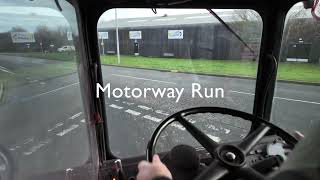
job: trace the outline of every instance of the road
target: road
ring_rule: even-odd
[[[52,78],[25,78],[17,87],[11,87],[5,91],[5,99],[0,106],[0,141],[2,146],[8,149],[16,161],[17,180],[30,175],[45,173],[82,165],[90,158],[90,148],[88,139],[87,122],[83,110],[77,73],[69,73]],[[233,108],[251,113],[253,108],[255,80],[189,74],[107,66],[102,66],[104,84],[110,83],[112,87],[123,88],[127,87],[132,88],[186,88],[179,102],[172,98],[157,98],[150,96],[143,98],[123,98],[106,97],[106,106],[110,144],[111,149],[114,154],[122,157],[126,157],[144,154],[148,139],[158,124],[169,115],[183,109],[198,106],[219,106]],[[315,123],[319,123],[320,115],[320,86],[315,86],[287,83],[277,83],[277,88],[272,117],[272,121],[287,129],[297,129],[305,133]],[[213,139],[219,141],[234,140],[246,135],[250,124],[238,118],[222,115],[201,114],[187,119],[201,129]],[[175,123],[166,130],[159,141],[158,151],[168,150],[178,143],[195,144],[194,140],[185,131],[183,127]],[[25,66],[36,68],[41,68],[43,64],[64,63],[55,61],[31,58],[25,58],[0,55],[0,63],[1,69],[15,73],[18,68]],[[204,88],[224,88],[224,98],[208,98],[192,97],[191,83],[198,83]]]

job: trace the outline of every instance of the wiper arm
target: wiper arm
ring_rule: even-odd
[[[210,14],[212,15],[221,23],[234,35],[235,35],[238,40],[242,42],[244,46],[245,46],[249,49],[252,54],[255,54],[255,52],[241,37],[227,24],[213,11],[211,9],[207,9]]]

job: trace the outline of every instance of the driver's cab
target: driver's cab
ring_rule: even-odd
[[[320,44],[319,1],[270,1],[264,0],[214,1],[210,2],[186,0],[178,1],[139,0],[133,1],[94,0],[90,1],[56,0],[20,0],[12,1],[0,0],[0,179],[71,179],[90,179],[135,180],[138,172],[137,164],[143,160],[152,161],[153,154],[158,154],[172,174],[174,180],[199,179],[319,179],[319,136],[320,114]]]

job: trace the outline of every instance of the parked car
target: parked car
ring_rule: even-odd
[[[62,46],[62,47],[57,49],[58,52],[66,52],[75,51],[75,47],[73,46]]]

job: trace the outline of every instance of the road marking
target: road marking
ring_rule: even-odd
[[[209,134],[206,134],[208,137],[216,142],[220,142],[222,140],[220,138]]]
[[[74,124],[69,127],[69,128],[62,131],[56,134],[58,136],[64,136],[66,134],[79,127],[79,125],[75,124]]]
[[[84,123],[86,122],[85,119],[83,119],[79,122]]]
[[[174,82],[164,81],[151,79],[143,78],[132,76],[123,75],[117,74],[112,74],[110,75],[116,76],[130,78],[142,80],[150,81],[163,83],[174,84],[178,84]]]
[[[186,128],[179,124],[171,124],[172,127],[175,127],[179,129],[184,131],[185,129]]]
[[[33,142],[34,138],[29,138],[25,140],[23,144],[25,145],[30,143]]]
[[[2,66],[0,66],[0,70],[7,73],[11,74],[15,74],[15,73]]]
[[[169,114],[160,110],[156,110],[155,112],[159,114],[165,115],[168,116]]]
[[[155,122],[159,122],[163,120],[155,117],[153,117],[149,115],[145,115],[145,116],[142,117],[144,118]]]
[[[230,130],[228,129],[223,129],[225,130],[225,134],[229,134],[230,132]]]
[[[288,98],[279,97],[275,96],[274,99],[277,99],[289,101],[300,102],[304,103],[313,104],[320,105],[320,102],[307,101],[303,100],[294,99]],[[253,96],[256,94],[244,92],[239,91],[235,91],[231,90],[230,92],[241,94],[244,94]]]
[[[123,107],[115,105],[116,104],[112,104],[110,105],[109,106],[116,109],[123,109]]]
[[[153,108],[151,108],[146,106],[140,105],[138,105],[138,107],[145,110],[149,110]]]
[[[128,109],[124,112],[126,112],[133,115],[137,116],[141,114],[142,113],[129,109]]]
[[[59,91],[60,90],[73,86],[79,84],[79,82],[71,84],[70,84],[66,86],[65,86],[52,90],[42,93],[32,96],[31,96],[26,99],[30,99],[42,96],[48,94]]]
[[[46,145],[47,144],[48,144],[52,141],[49,139],[45,141],[42,141],[38,144],[30,148],[29,151],[25,152],[22,153],[27,156],[30,155]]]
[[[134,103],[124,101],[121,103],[129,105],[133,105]]]
[[[63,125],[63,123],[59,122],[61,123],[57,123],[53,128],[46,130],[49,132],[50,132],[55,129]]]
[[[69,119],[74,119],[78,117],[82,114],[82,112],[78,112],[80,113],[77,113],[68,118]]]

